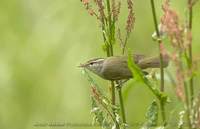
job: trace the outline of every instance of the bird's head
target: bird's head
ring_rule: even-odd
[[[103,64],[105,59],[103,58],[96,58],[92,59],[83,64],[82,63],[79,67],[88,69],[89,70],[96,74],[101,76],[101,71],[103,67]]]

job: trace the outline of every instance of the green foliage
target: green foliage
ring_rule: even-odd
[[[166,103],[168,99],[167,95],[162,92],[160,92],[152,82],[146,77],[145,76],[142,71],[134,62],[133,55],[132,57],[130,52],[129,51],[128,60],[128,66],[131,71],[133,76],[135,80],[141,82],[145,84],[159,100],[162,100],[162,102]]]
[[[146,119],[147,119],[144,125],[141,129],[148,129],[152,127],[156,127],[158,123],[158,112],[159,110],[157,102],[154,100],[148,108],[146,115]]]
[[[98,123],[102,128],[109,129],[115,126],[116,126],[116,122],[118,124],[121,122],[120,117],[118,111],[119,113],[119,107],[117,105],[113,105],[109,99],[105,96],[103,92],[99,86],[92,78],[87,71],[88,70],[84,70],[83,73],[89,82],[90,82],[91,86],[91,92],[92,108],[91,113],[95,114],[94,115],[93,120],[93,124],[94,124]],[[115,112],[115,114],[112,114],[113,108]]]
[[[184,123],[184,119],[185,111],[180,111],[179,114],[179,120],[177,126],[178,124],[178,129],[182,129],[184,125],[185,121]]]
[[[147,126],[151,127],[149,126],[156,126],[158,121],[158,105],[156,101],[154,100],[149,107],[147,113],[146,112]]]

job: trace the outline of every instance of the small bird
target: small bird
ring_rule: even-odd
[[[132,73],[128,67],[128,56],[110,56],[112,57],[102,58],[95,58],[90,60],[85,63],[80,65],[79,67],[85,68],[103,78],[103,79],[110,80],[114,81],[119,80],[129,79],[132,78]],[[134,53],[133,57],[135,64],[143,70],[143,69],[152,68],[160,68],[160,58],[158,57],[147,57],[143,55],[135,54]],[[163,67],[167,67],[169,62],[169,58],[168,56],[164,56],[163,59]],[[145,70],[144,73],[146,74]]]

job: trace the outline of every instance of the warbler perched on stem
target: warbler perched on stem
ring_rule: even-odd
[[[128,67],[128,57],[126,56],[111,56],[113,57],[99,58],[95,58],[90,60],[85,63],[80,65],[79,67],[85,68],[91,71],[104,79],[109,80],[119,80],[128,79],[132,78],[132,73]],[[143,69],[152,68],[160,68],[160,58],[158,57],[147,57],[143,55],[134,54],[133,56],[134,62],[135,64],[143,70]],[[168,56],[164,56],[163,59],[163,67],[167,67],[169,62],[169,58]],[[144,73],[146,73],[145,70]]]

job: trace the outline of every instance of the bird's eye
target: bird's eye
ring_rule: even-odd
[[[93,66],[94,64],[94,62],[92,62],[88,65]]]

